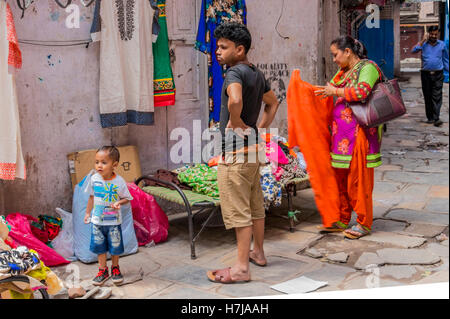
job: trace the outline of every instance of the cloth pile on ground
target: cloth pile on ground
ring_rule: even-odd
[[[30,221],[31,230],[35,236],[48,246],[53,249],[52,242],[56,237],[59,233],[63,225],[62,218],[54,217],[46,215],[39,215],[37,219],[30,216],[32,218]]]
[[[18,213],[14,213],[7,216],[6,220],[10,224],[11,228],[9,235],[18,245],[26,246],[27,248],[35,250],[39,255],[42,261],[48,266],[56,266],[71,263],[56,252],[56,251],[49,247],[36,237],[33,233],[31,229],[30,220],[35,221],[36,219],[30,215],[26,215]]]
[[[9,230],[7,227],[7,231],[3,230],[0,239],[0,299],[4,297],[3,292],[9,292],[7,298],[18,299],[32,299],[34,290],[46,290],[48,294],[55,294],[59,292],[62,287],[62,282],[44,263],[37,252],[24,246],[15,247],[16,245],[11,246],[7,245],[3,239],[9,236]],[[0,218],[0,225],[7,225],[6,219]],[[18,278],[22,279],[26,278],[28,282],[24,282]]]

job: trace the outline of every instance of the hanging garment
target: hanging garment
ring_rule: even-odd
[[[214,37],[214,32],[217,26],[224,22],[238,22],[246,25],[246,7],[245,0],[202,0],[202,5],[198,30],[195,48],[203,53],[207,54],[208,64],[209,102],[209,124],[210,128],[218,128],[220,119],[221,99],[221,95],[225,72],[225,68],[221,66],[217,61],[215,53],[216,49],[216,40]]]
[[[314,191],[315,199],[317,207],[322,217],[324,227],[331,227],[332,224],[340,220],[340,204],[338,187],[334,171],[332,167],[330,158],[331,136],[329,128],[333,107],[333,102],[332,98],[323,99],[314,95],[315,87],[308,83],[301,80],[299,70],[294,70],[289,84],[287,96],[288,108],[288,123],[289,145],[291,147],[299,146],[304,156],[311,185]]]
[[[154,106],[157,107],[175,105],[175,94],[176,92],[170,58],[168,33],[166,15],[166,0],[158,0],[157,3],[159,11],[159,18],[158,20],[160,29],[157,41],[153,44],[154,66]]]
[[[93,25],[91,30],[93,42],[100,41],[100,108],[101,124],[103,128],[123,126],[129,123],[140,125],[154,125],[153,69],[153,57],[152,40],[156,40],[153,33],[153,16],[155,11],[149,0],[124,0],[106,1],[96,0],[96,5]]]
[[[9,72],[10,68],[20,68],[22,64],[22,58],[17,39],[13,17],[9,4],[4,1],[0,1],[0,98],[0,166],[0,179],[9,180],[13,180],[16,178],[26,179],[26,174],[21,145],[20,124],[15,78],[14,72]]]

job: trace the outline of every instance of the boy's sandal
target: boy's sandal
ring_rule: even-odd
[[[341,232],[347,229],[348,227],[349,226],[344,223],[339,221],[334,223],[332,227],[328,227],[320,226],[317,227],[320,232]]]
[[[251,280],[238,281],[232,280],[230,271],[231,269],[230,267],[228,268],[222,269],[220,270],[208,271],[207,274],[208,279],[213,282],[225,284],[229,284],[240,283],[248,282]]]
[[[354,226],[350,229],[345,231],[344,233],[345,237],[349,238],[350,239],[358,239],[365,236],[370,234],[371,231],[367,228],[359,224]]]

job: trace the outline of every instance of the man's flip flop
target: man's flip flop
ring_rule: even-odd
[[[236,281],[232,280],[230,272],[231,268],[231,267],[219,270],[209,271],[207,272],[207,276],[210,281],[217,283],[227,284],[242,283],[250,282],[250,280],[242,281]]]
[[[256,261],[256,260],[250,257],[249,258],[249,262],[250,262],[255,265],[261,267],[265,267],[267,266],[267,262],[266,264],[261,264],[257,262]]]

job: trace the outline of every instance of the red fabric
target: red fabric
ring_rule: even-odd
[[[175,105],[176,101],[175,90],[168,90],[166,91],[159,91],[156,93],[163,94],[168,94],[166,95],[154,95],[154,107],[159,107],[170,106]]]
[[[7,35],[7,39],[9,42],[9,47],[8,64],[16,68],[21,68],[22,64],[22,55],[20,50],[18,41],[12,12],[10,7],[7,2],[6,13]]]
[[[153,241],[155,244],[166,241],[168,234],[169,225],[168,218],[157,203],[153,196],[144,192],[136,185],[132,183],[128,183],[127,186],[133,198],[131,203],[136,236],[139,246],[143,246]]]
[[[55,266],[62,265],[70,263],[55,251],[42,242],[37,238],[33,234],[31,229],[29,220],[35,220],[33,216],[25,215],[18,213],[13,213],[15,214],[10,214],[5,218],[11,227],[9,235],[18,245],[22,245],[34,250],[39,254],[40,258],[46,266]]]
[[[314,191],[316,204],[322,217],[322,222],[325,227],[331,227],[333,223],[340,220],[340,204],[338,187],[333,168],[332,169],[330,157],[331,136],[329,125],[331,121],[333,102],[332,98],[323,99],[315,96],[314,92],[317,88],[308,83],[301,80],[299,69],[294,71],[292,75],[287,94],[288,110],[288,123],[289,145],[291,147],[299,146],[307,164],[307,169],[310,179],[311,186]]]

